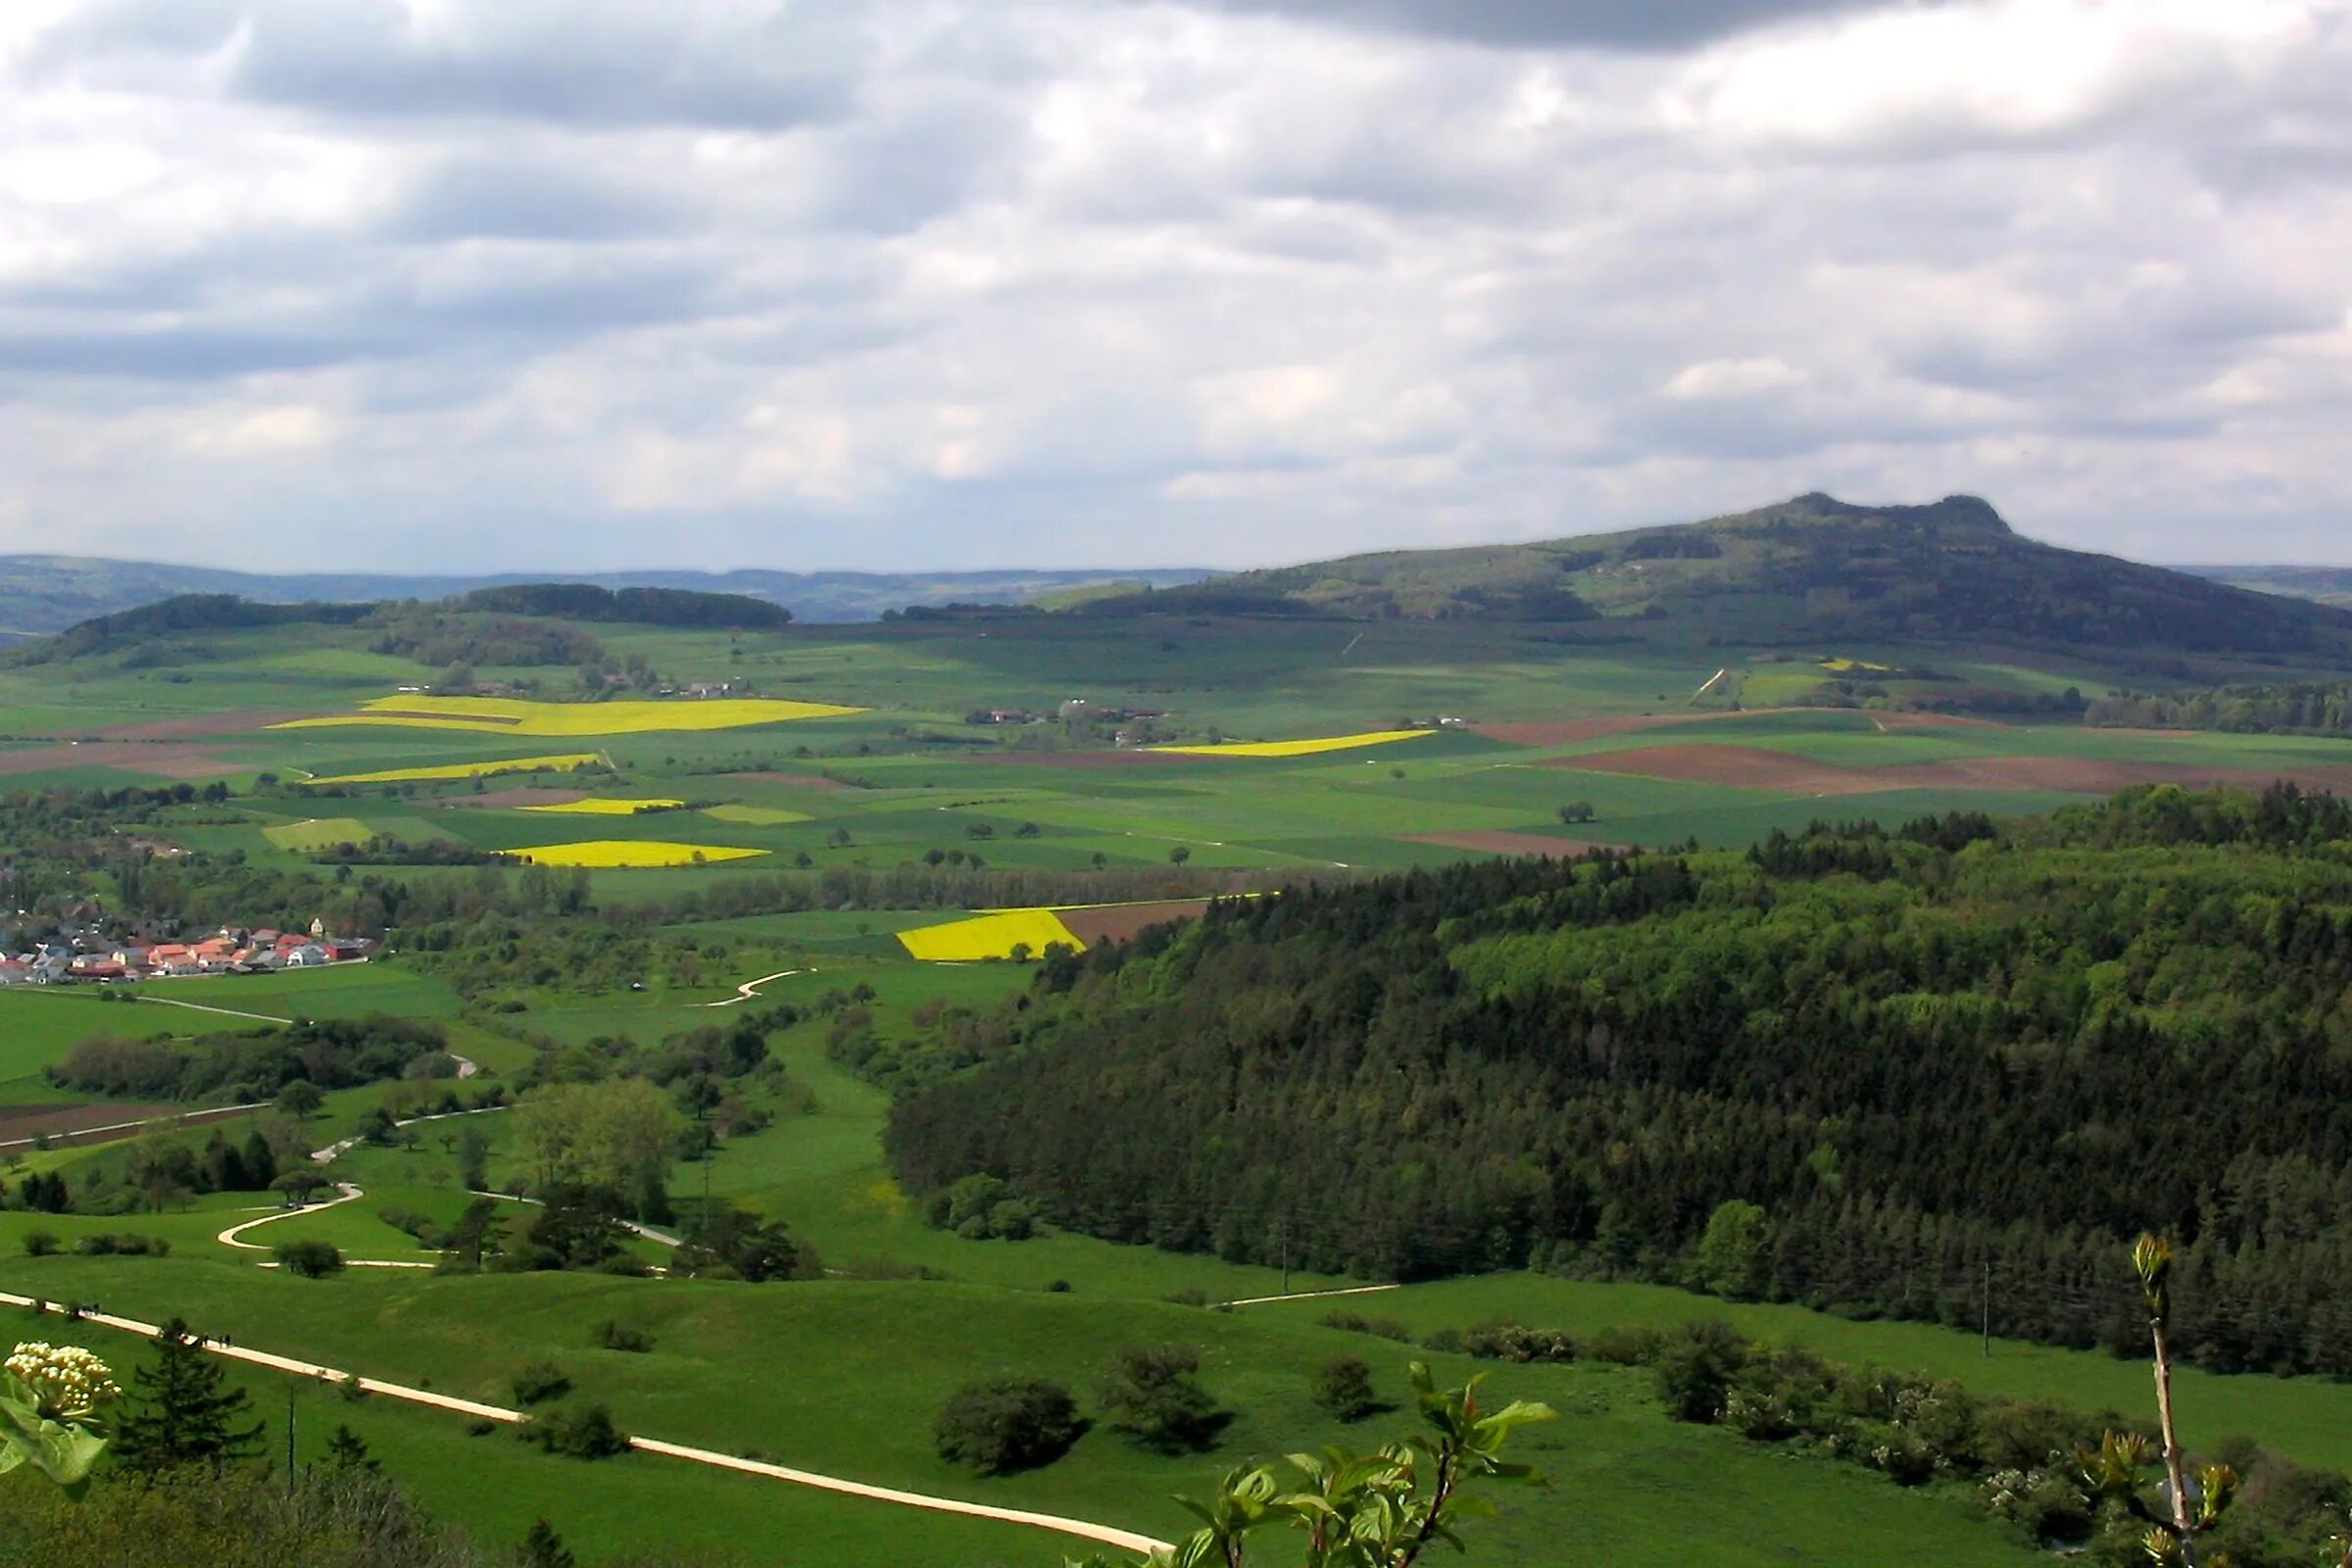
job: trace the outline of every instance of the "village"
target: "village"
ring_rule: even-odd
[[[119,938],[90,927],[32,943],[29,952],[0,955],[0,986],[125,982],[272,972],[368,960],[377,948],[373,939],[331,934],[322,919],[314,919],[307,931],[224,926],[197,940]]]

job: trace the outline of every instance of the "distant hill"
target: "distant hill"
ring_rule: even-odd
[[[2082,646],[2340,659],[2352,653],[2352,612],[2257,593],[2184,572],[2053,547],[2017,535],[1986,501],[1961,495],[1922,506],[1855,506],[1816,492],[1755,511],[1697,522],[1519,545],[1388,553],[1236,574],[1207,583],[1091,601],[1078,613],[1250,612],[1360,619],[1449,616],[1562,621],[1610,616],[1700,623],[1729,642],[1842,638],[1882,640],[2004,640]]]
[[[950,603],[1022,603],[1036,597],[1118,584],[1165,587],[1198,581],[1211,574],[1202,570],[1018,570],[926,573],[643,571],[582,574],[517,573],[473,576],[374,574],[269,574],[71,556],[0,556],[0,638],[44,635],[102,616],[185,595],[228,595],[261,603],[353,603],[406,599],[440,600],[486,589],[559,581],[614,589],[670,589],[748,596],[781,606],[802,621],[844,622],[876,619],[889,609]]]
[[[2340,608],[2352,608],[2352,567],[2278,565],[2185,565],[2177,569],[2198,577],[2260,592],[2313,601]]]

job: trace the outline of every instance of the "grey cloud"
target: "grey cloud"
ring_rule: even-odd
[[[640,240],[693,225],[698,218],[676,192],[644,179],[616,179],[552,160],[524,163],[476,152],[447,160],[416,179],[393,207],[380,229],[389,238],[421,243],[469,238],[506,238],[582,241]]]
[[[675,124],[774,129],[828,121],[844,112],[865,50],[857,8],[774,3],[693,27],[681,26],[680,8],[656,0],[599,0],[593,5],[526,0],[456,8],[428,26],[398,5],[376,0],[111,0],[76,14],[45,35],[29,60],[34,74],[96,74],[142,56],[200,54],[238,41],[228,90],[239,97],[331,114],[415,118],[465,116],[531,119],[581,125]]]
[[[1636,52],[1676,51],[1775,24],[1885,7],[1888,0],[1208,0],[1219,9],[1505,48],[1587,48]]]
[[[48,375],[119,377],[173,381],[206,381],[274,371],[305,370],[404,352],[396,338],[376,334],[314,333],[195,326],[74,331],[37,329],[0,332],[0,371]]]
[[[2113,53],[2034,74],[2064,134],[1975,112],[1984,82],[1926,63],[1920,90],[1847,104],[1829,91],[1896,38],[1790,31],[1761,51],[1745,30],[1861,9],[1844,3],[1543,4],[1225,0],[1106,7],[1076,0],[941,0],[920,7],[809,0],[93,0],[39,43],[9,86],[44,146],[15,147],[0,227],[21,236],[0,288],[0,454],[37,514],[139,522],[159,498],[230,496],[253,517],[301,517],[327,493],[376,548],[527,566],[558,547],[640,560],[649,517],[750,564],[1138,562],[1163,539],[1217,564],[1699,515],[1816,486],[1890,495],[1982,491],[2057,538],[2147,552],[2227,516],[2242,538],[2352,508],[2342,444],[2352,131],[2332,108],[2352,35],[2201,53],[2087,0],[2071,25],[2119,30]],[[317,410],[319,446],[249,464],[229,445],[157,439],[156,410],[234,430],[253,408]],[[1754,48],[1797,97],[1719,114],[1704,91]],[[1896,137],[1885,123],[1957,101],[1960,131]],[[153,485],[146,498],[87,477],[111,465]]]

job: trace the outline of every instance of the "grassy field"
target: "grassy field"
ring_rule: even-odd
[[[1363,1439],[1314,1410],[1302,1370],[1363,1347],[1359,1338],[1316,1327],[1158,1303],[947,1285],[826,1283],[768,1288],[545,1275],[446,1280],[386,1272],[312,1283],[210,1263],[175,1271],[172,1301],[207,1331],[373,1375],[428,1380],[437,1391],[509,1403],[508,1379],[529,1360],[553,1359],[630,1430],[818,1469],[854,1464],[860,1479],[952,1496],[1071,1513],[1165,1536],[1184,1528],[1169,1494],[1200,1489],[1228,1457]],[[1789,1461],[1725,1433],[1665,1422],[1640,1375],[1598,1365],[1513,1369],[1507,1392],[1553,1401],[1566,1419],[1530,1437],[1527,1454],[1558,1477],[1548,1491],[1502,1495],[1503,1515],[1480,1531],[1491,1561],[1543,1562],[1570,1531],[1593,1560],[1663,1567],[1693,1559],[1730,1564],[1911,1562],[1927,1539],[1942,1563],[2022,1564],[2029,1548],[1976,1519],[1958,1492],[1902,1491],[1855,1469]],[[665,1486],[673,1468],[640,1455],[585,1471],[575,1462],[517,1462],[511,1439],[466,1439],[464,1422],[403,1415],[418,1439],[386,1448],[397,1474],[490,1536],[516,1536],[538,1514],[601,1551],[662,1547],[847,1565],[924,1560],[1053,1563],[1058,1544],[1046,1535],[954,1544],[994,1555],[938,1559],[940,1522],[903,1508],[794,1497],[754,1482],[700,1491],[698,1510],[629,1508],[639,1480]],[[939,1401],[965,1378],[999,1369],[1052,1377],[1082,1393],[1119,1346],[1169,1341],[1200,1348],[1204,1382],[1241,1411],[1216,1455],[1160,1458],[1098,1428],[1056,1466],[1027,1475],[981,1482],[931,1454],[927,1429]],[[12,1287],[149,1311],[164,1272],[123,1262],[66,1258],[11,1274]],[[652,1334],[656,1349],[633,1356],[594,1348],[595,1326],[609,1319]],[[794,1531],[805,1507],[840,1517],[839,1541],[801,1541]],[[1393,1394],[1401,1387],[1403,1352],[1373,1350],[1377,1386]],[[485,1460],[510,1479],[498,1497],[472,1496]],[[1470,1363],[1438,1357],[1446,1376],[1467,1376]],[[1608,1502],[1596,1505],[1592,1477],[1606,1471]],[[1807,1521],[1837,1516],[1835,1534]]]

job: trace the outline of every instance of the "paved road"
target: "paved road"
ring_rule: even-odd
[[[1085,1520],[971,1502],[883,1487],[641,1437],[631,1437],[630,1446],[645,1452],[847,1495],[924,1510],[1026,1526],[1141,1553],[1166,1544],[1140,1534]],[[364,1377],[356,1381],[364,1392],[481,1419],[514,1425],[525,1419],[520,1411]],[[340,1383],[353,1375],[338,1369],[239,1346],[227,1347],[207,1343],[202,1347],[212,1354],[272,1370]],[[105,1313],[83,1313],[84,1321],[153,1339],[161,1332],[157,1326]],[[33,1305],[33,1298],[0,1291],[0,1301],[22,1307]]]

